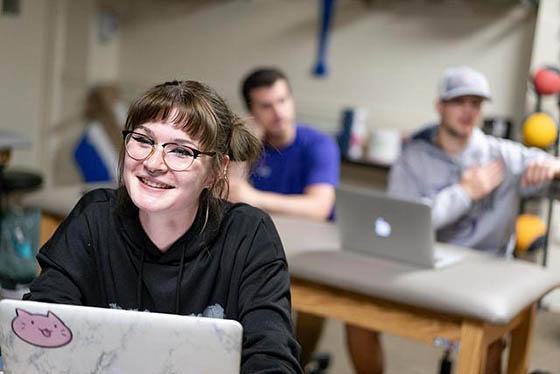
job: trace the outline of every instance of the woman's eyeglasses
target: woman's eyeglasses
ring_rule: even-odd
[[[214,156],[217,152],[204,152],[187,146],[174,143],[165,143],[160,145],[163,147],[163,159],[166,165],[173,171],[186,171],[200,155]],[[158,144],[153,139],[146,135],[132,131],[122,131],[124,139],[126,153],[135,160],[140,161],[147,159],[154,153]]]

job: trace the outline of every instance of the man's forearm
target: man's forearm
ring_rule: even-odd
[[[454,222],[466,213],[470,207],[472,202],[465,190],[457,183],[446,188],[441,191],[431,199],[432,211],[432,219],[433,225],[436,230]]]
[[[332,199],[326,197],[303,194],[297,195],[287,195],[273,192],[257,191],[256,199],[252,204],[272,214],[280,214],[295,215],[320,220],[327,220],[330,214],[334,203],[334,193]]]

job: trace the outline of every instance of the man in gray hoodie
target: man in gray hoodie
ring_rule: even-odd
[[[446,70],[440,85],[439,96],[436,106],[440,119],[438,124],[428,127],[417,133],[405,147],[400,157],[393,166],[389,175],[388,192],[393,195],[421,199],[432,205],[432,219],[438,241],[451,243],[503,255],[512,249],[512,239],[520,198],[535,192],[560,172],[560,161],[539,149],[526,147],[518,143],[484,134],[478,127],[483,102],[491,98],[487,80],[482,74],[468,67],[458,67]]]
[[[432,219],[438,241],[451,243],[501,255],[511,254],[515,242],[514,229],[521,198],[535,192],[560,173],[560,161],[539,149],[528,148],[518,143],[484,134],[477,126],[480,119],[482,103],[491,98],[489,86],[486,78],[479,72],[466,66],[446,69],[441,80],[436,108],[439,115],[439,123],[428,127],[416,134],[404,148],[400,157],[392,167],[389,177],[388,192],[393,195],[408,198],[418,198],[432,205]],[[489,346],[487,373],[500,373],[500,358],[504,344],[501,339]]]

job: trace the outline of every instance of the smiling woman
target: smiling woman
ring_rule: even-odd
[[[245,204],[232,204],[222,200],[228,189],[227,168],[230,161],[253,161],[259,156],[260,143],[211,88],[196,81],[175,81],[156,86],[137,99],[128,113],[120,157],[118,190],[100,189],[86,194],[50,240],[43,247],[37,256],[43,272],[32,284],[25,298],[30,300],[214,317],[238,320],[244,327],[241,372],[272,371],[286,373],[301,373],[298,361],[299,347],[293,336],[290,309],[289,279],[285,255],[274,225],[266,214]]]

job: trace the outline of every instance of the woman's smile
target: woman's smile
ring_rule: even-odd
[[[146,177],[141,177],[139,176],[138,178],[142,184],[143,184],[149,187],[159,189],[171,189],[175,188],[174,186],[160,182],[154,180]]]

